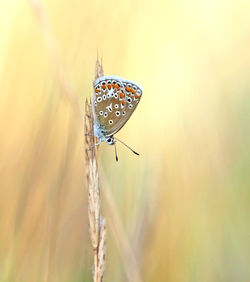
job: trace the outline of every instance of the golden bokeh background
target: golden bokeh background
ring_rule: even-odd
[[[250,219],[249,123],[250,103],[250,6],[249,0],[195,1],[174,0],[137,1],[33,0],[1,0],[0,5],[0,175],[0,281],[40,282],[91,281],[93,256],[88,231],[86,190],[84,176],[83,112],[85,98],[92,96],[92,85],[97,54],[102,57],[105,74],[119,76],[138,82],[145,90],[140,104],[128,123],[117,136],[140,153],[140,157],[135,156],[122,145],[118,144],[119,164],[115,162],[113,147],[104,144],[100,145],[100,164],[103,170],[100,186],[107,185],[115,204],[116,215],[134,252],[142,281],[201,282],[250,281],[249,223]],[[102,211],[107,221],[107,247],[105,281],[136,281],[126,270],[127,258],[116,230],[110,223],[112,216],[109,205],[102,194]]]

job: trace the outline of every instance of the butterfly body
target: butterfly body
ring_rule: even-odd
[[[94,123],[94,133],[98,140],[98,144],[104,141],[110,145],[116,144],[113,135],[119,131],[125,124],[131,116],[138,104],[141,98],[142,94],[142,89],[139,85],[134,82],[127,80],[121,78],[116,76],[103,76],[94,81],[94,97],[93,101]]]

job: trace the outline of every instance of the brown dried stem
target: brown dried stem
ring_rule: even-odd
[[[93,128],[93,116],[91,103],[86,99],[85,106],[85,141],[86,181],[86,186],[88,190],[88,214],[89,220],[90,236],[92,245],[94,252],[94,261],[93,278],[94,282],[101,282],[103,279],[105,263],[105,248],[106,226],[106,221],[102,217],[100,211],[100,195],[98,174],[97,155],[97,150],[95,144],[95,140]]]

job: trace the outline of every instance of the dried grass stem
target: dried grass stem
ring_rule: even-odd
[[[100,210],[100,198],[99,181],[97,159],[97,150],[95,146],[95,139],[93,129],[93,116],[91,104],[87,99],[85,105],[85,156],[86,166],[86,186],[88,190],[88,215],[89,221],[90,235],[92,246],[94,253],[93,282],[99,282],[103,281],[104,270],[105,264],[105,250],[106,228],[106,221],[102,218]]]

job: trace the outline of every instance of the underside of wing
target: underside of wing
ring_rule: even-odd
[[[93,105],[95,117],[96,122],[105,136],[109,136],[114,134],[120,130],[131,116],[138,104],[142,95],[142,89],[134,82],[125,80],[121,78],[113,76],[105,76],[97,79],[94,84],[94,96]]]

